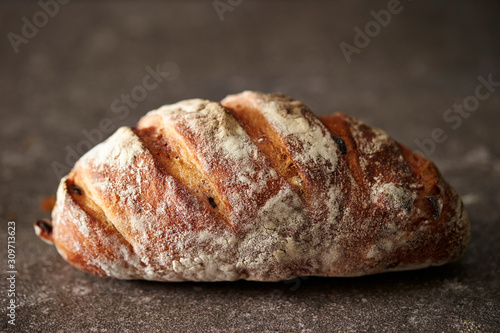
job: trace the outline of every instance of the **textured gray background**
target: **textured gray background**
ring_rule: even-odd
[[[353,43],[355,25],[361,27],[373,19],[369,11],[385,9],[388,1],[351,2],[303,1],[244,1],[220,21],[211,1],[133,2],[74,1],[60,7],[59,11],[16,55],[7,37],[8,32],[21,33],[23,15],[30,19],[41,8],[34,2],[1,2],[0,7],[0,182],[0,240],[2,312],[0,330],[121,332],[134,331],[296,331],[311,332],[347,331],[500,332],[500,197],[499,88],[455,130],[442,120],[444,111],[474,92],[478,76],[491,74],[500,82],[500,31],[498,2],[456,1],[402,1],[403,9],[348,65],[339,49],[339,42]],[[317,114],[344,111],[381,128],[406,145],[416,149],[415,139],[428,138],[433,128],[442,127],[449,139],[438,146],[431,158],[463,197],[472,223],[472,242],[462,261],[432,269],[357,278],[311,278],[289,282],[267,283],[242,282],[228,283],[158,283],[102,279],[80,272],[64,262],[55,249],[36,238],[31,225],[35,219],[49,216],[38,208],[41,198],[54,193],[59,180],[51,166],[54,160],[64,164],[66,146],[75,148],[85,137],[81,131],[97,128],[100,120],[109,117],[115,125],[133,125],[146,111],[181,99],[199,97],[219,100],[227,94],[248,89],[286,93],[307,103]],[[155,89],[123,120],[110,107],[112,101],[142,82],[146,67],[167,62],[174,62],[180,71]],[[17,221],[17,327],[9,327],[5,313],[6,299],[7,219]]]

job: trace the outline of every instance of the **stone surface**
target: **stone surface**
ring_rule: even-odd
[[[169,331],[257,332],[262,331],[301,332],[359,331],[492,332],[500,329],[500,136],[499,132],[500,86],[490,93],[466,119],[447,122],[442,118],[446,110],[474,95],[479,76],[500,81],[499,5],[494,2],[448,1],[438,3],[401,1],[401,11],[347,63],[339,45],[342,41],[353,45],[356,25],[362,29],[374,18],[370,12],[387,8],[388,1],[352,4],[321,1],[243,1],[224,14],[222,22],[211,1],[137,2],[72,2],[60,6],[56,14],[14,50],[7,36],[22,33],[23,17],[44,21],[39,3],[5,1],[0,4],[0,116],[2,128],[0,146],[0,239],[2,331],[84,331],[88,332]],[[55,249],[36,238],[32,225],[35,219],[49,216],[38,208],[43,198],[55,193],[59,177],[52,167],[54,161],[66,166],[67,149],[85,149],[86,131],[106,138],[111,132],[99,123],[107,117],[111,126],[134,125],[142,114],[161,105],[196,96],[220,101],[225,95],[248,89],[285,93],[303,101],[321,115],[340,110],[385,129],[388,133],[411,148],[418,148],[415,140],[429,138],[434,128],[441,128],[447,140],[437,144],[430,156],[463,197],[472,223],[472,242],[462,261],[432,269],[354,278],[307,278],[275,283],[236,282],[232,283],[159,283],[103,279],[81,272],[64,262]],[[7,277],[7,222],[11,220],[16,221],[16,327],[7,324],[6,307],[9,303]],[[171,74],[143,97],[139,94],[148,68],[155,69],[158,63]],[[132,91],[137,98],[127,107],[118,99]]]

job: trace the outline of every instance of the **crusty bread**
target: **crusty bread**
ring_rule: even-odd
[[[458,259],[464,251],[469,239],[469,224],[466,212],[458,195],[443,179],[433,164],[392,139],[384,132],[343,114],[317,117],[303,104],[283,95],[247,92],[226,97],[220,104],[200,99],[189,100],[162,107],[145,115],[134,129],[124,127],[83,156],[60,184],[51,222],[38,220],[35,227],[40,237],[54,244],[65,259],[82,270],[99,275],[125,279],[214,281],[243,279],[265,281],[288,279],[303,275],[330,276],[355,276],[397,270],[405,270],[443,264]]]

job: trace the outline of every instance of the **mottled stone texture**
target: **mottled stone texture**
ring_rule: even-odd
[[[59,7],[58,12],[15,53],[6,34],[21,34],[24,16],[30,21],[41,8],[36,2],[3,1],[0,5],[0,126],[0,214],[2,315],[0,323],[1,331],[75,331],[116,332],[138,331],[289,332],[348,331],[497,332],[500,326],[500,141],[499,129],[500,86],[490,93],[467,118],[446,122],[443,118],[445,111],[475,93],[479,75],[500,81],[499,5],[495,2],[457,1],[439,2],[401,1],[402,9],[347,65],[339,45],[343,41],[353,45],[356,25],[362,29],[375,12],[387,8],[387,1],[351,4],[322,1],[243,1],[220,19],[211,1],[137,2],[73,1]],[[81,273],[63,261],[56,250],[36,238],[32,225],[35,219],[49,216],[38,208],[43,197],[54,194],[59,180],[51,165],[55,161],[66,165],[67,148],[85,150],[86,132],[95,141],[110,135],[109,127],[134,124],[143,113],[160,105],[194,97],[216,99],[247,89],[285,93],[305,102],[320,115],[342,110],[384,130],[411,148],[418,148],[415,139],[430,138],[434,128],[442,128],[446,137],[430,155],[445,176],[464,198],[472,226],[472,241],[461,262],[424,270],[355,278],[312,278],[280,283],[160,283],[108,280]],[[16,327],[8,326],[5,311],[7,303],[7,219],[16,221],[17,272],[17,308]],[[159,64],[172,75],[148,80],[150,90],[134,88]],[[134,92],[128,106],[120,97]]]

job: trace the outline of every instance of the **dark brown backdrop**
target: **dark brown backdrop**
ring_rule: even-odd
[[[500,212],[500,137],[499,132],[500,86],[477,89],[480,77],[500,81],[499,7],[495,1],[402,1],[398,7],[389,1],[352,2],[308,1],[215,1],[216,6],[229,2],[230,10],[219,14],[212,1],[86,2],[73,0],[66,4],[45,0],[42,5],[36,2],[1,1],[0,8],[0,167],[1,271],[7,272],[7,220],[16,221],[16,316],[16,329],[26,331],[212,331],[431,331],[494,331],[500,327]],[[458,263],[420,271],[347,279],[308,278],[285,283],[155,283],[106,280],[85,274],[67,265],[54,249],[37,239],[31,226],[35,219],[49,216],[38,208],[40,200],[56,191],[59,167],[65,168],[79,152],[85,150],[86,142],[110,135],[107,126],[132,125],[148,110],[183,99],[197,97],[219,100],[227,94],[247,89],[286,93],[305,102],[318,114],[343,111],[382,128],[401,142],[416,149],[418,141],[463,197],[472,222],[472,242],[464,258]],[[6,278],[1,278],[2,310],[8,303]],[[370,40],[354,37],[368,25]],[[160,64],[157,81],[144,78]],[[461,114],[452,110],[464,103],[472,111]],[[3,314],[0,329],[12,329]],[[348,64],[341,48],[353,51]],[[390,20],[379,11],[393,9]],[[373,10],[383,23],[376,23]],[[439,135],[431,137],[437,127]]]

